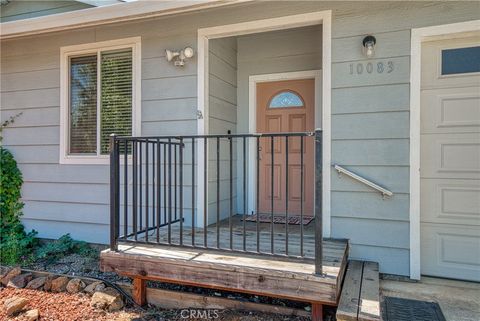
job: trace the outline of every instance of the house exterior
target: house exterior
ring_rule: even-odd
[[[323,133],[323,199],[322,212],[324,237],[350,239],[350,257],[380,262],[380,272],[419,278],[421,274],[480,281],[480,69],[478,65],[480,40],[480,4],[476,2],[351,2],[335,1],[223,2],[219,1],[147,2],[140,1],[1,23],[1,119],[23,112],[13,125],[4,130],[3,145],[13,152],[23,173],[24,222],[27,229],[36,229],[41,237],[54,239],[68,232],[75,238],[97,243],[107,243],[109,234],[109,186],[108,135],[119,128],[101,120],[99,84],[108,83],[108,63],[112,61],[126,68],[125,92],[114,93],[131,100],[115,123],[126,122],[118,134],[140,136],[253,133],[261,129],[256,109],[263,83],[278,83],[311,79],[310,90],[312,111],[298,125],[302,131],[320,128]],[[88,79],[91,87],[87,98],[90,108],[82,126],[71,123],[77,101],[70,99]],[[181,68],[166,60],[165,49],[178,50],[191,46],[196,53]],[[255,208],[255,197],[248,188],[248,210],[242,206],[243,191],[237,179],[234,197],[237,211],[247,213]],[[391,197],[345,174],[339,174],[333,165],[338,165],[393,193]],[[362,42],[368,34],[375,37],[374,56],[368,57]],[[198,201],[210,189],[197,189]],[[199,172],[197,185],[210,178]],[[87,121],[89,116],[100,119],[98,123]],[[238,161],[235,166],[239,173],[243,163]],[[290,128],[273,124],[280,131]],[[254,166],[251,156],[246,166]]]

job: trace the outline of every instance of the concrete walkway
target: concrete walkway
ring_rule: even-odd
[[[426,277],[422,277],[421,282],[415,282],[384,280],[380,280],[381,294],[387,296],[421,300],[432,302],[437,302],[440,306],[447,320],[448,321],[480,321],[480,283],[468,282]]]

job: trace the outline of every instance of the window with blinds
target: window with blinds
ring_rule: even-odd
[[[103,155],[109,153],[109,135],[113,133],[123,136],[132,136],[133,73],[132,48],[110,51],[98,51],[90,55],[75,57],[70,57],[70,65],[69,134],[69,155]]]

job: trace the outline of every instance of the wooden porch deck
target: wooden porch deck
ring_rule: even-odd
[[[191,247],[193,238],[195,246],[205,247],[205,238],[207,243],[208,248],[230,249],[230,239],[229,218],[223,220],[219,222],[218,231],[216,224],[209,225],[206,230],[196,227],[194,233],[191,227],[183,227],[182,240],[182,244]],[[288,224],[288,255],[293,256],[303,256],[309,258],[313,258],[315,254],[315,238],[314,221],[309,224],[303,226],[303,231],[300,225]],[[245,221],[245,231],[244,233],[242,215],[234,215],[232,218],[232,227],[231,242],[233,250],[243,251],[243,235],[245,235],[245,250],[248,252],[257,252],[257,226],[256,222]],[[287,253],[285,224],[274,224],[273,229],[274,254],[286,255]],[[271,223],[258,223],[259,239],[258,246],[259,252],[267,253],[271,251]],[[163,226],[158,229],[158,236],[155,228],[148,233],[148,238],[144,233],[137,235],[137,240],[141,242],[159,243],[168,244],[168,226]],[[170,243],[180,245],[180,223],[171,224],[170,231]],[[301,240],[303,237],[303,249],[301,246]],[[134,240],[132,236],[130,239]]]
[[[314,260],[230,251],[230,232],[228,220],[224,220],[218,226],[220,250],[212,249],[201,249],[188,247],[192,242],[192,232],[190,228],[185,228],[183,234],[183,243],[186,247],[152,244],[136,244],[119,242],[118,251],[104,250],[101,254],[100,263],[102,271],[108,271],[133,278],[137,288],[137,300],[142,304],[142,289],[146,280],[151,280],[267,296],[312,303],[314,313],[324,305],[337,306],[348,257],[348,244],[347,240],[323,239],[323,275],[316,275]],[[243,221],[237,215],[232,221],[232,249],[243,250]],[[289,225],[288,238],[289,255],[300,255],[300,225]],[[304,241],[304,255],[314,257],[314,223],[303,227]],[[285,224],[274,224],[275,254],[285,254]],[[245,222],[246,248],[249,252],[257,249],[256,235],[256,222]],[[271,226],[267,223],[260,223],[260,249],[270,252]],[[217,247],[217,227],[211,224],[206,231],[209,247]],[[179,224],[171,225],[171,242],[179,245]],[[195,233],[195,244],[202,247],[205,234],[202,228],[196,228]],[[158,233],[160,242],[168,242],[168,227],[162,227]],[[154,230],[149,233],[148,242],[156,242],[158,231]],[[140,241],[146,241],[144,235],[136,238]]]

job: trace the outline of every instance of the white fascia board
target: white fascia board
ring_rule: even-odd
[[[0,24],[0,39],[5,39],[56,31],[60,31],[78,28],[105,24],[117,22],[134,20],[197,10],[249,1],[249,0],[228,1],[220,0],[205,0],[175,1],[171,0],[169,1],[142,1],[128,2],[106,6],[85,9],[45,16],[3,23]]]
[[[75,1],[80,2],[97,7],[109,5],[118,4],[124,2],[121,0],[77,0]]]

